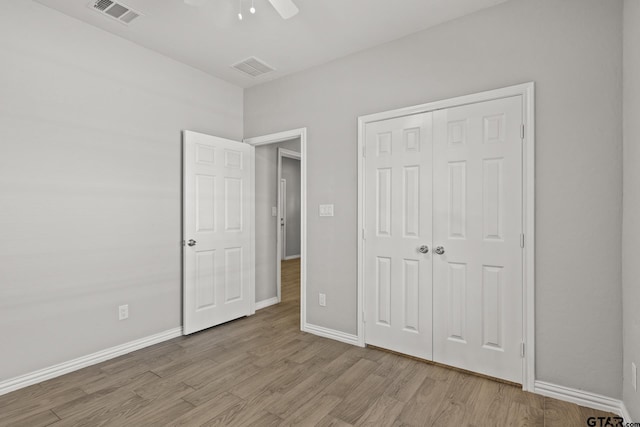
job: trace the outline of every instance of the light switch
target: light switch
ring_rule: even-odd
[[[319,216],[323,217],[333,217],[334,215],[334,205],[332,204],[327,204],[325,205],[320,205],[319,208]]]
[[[277,207],[272,207],[271,213],[272,217],[277,217]]]

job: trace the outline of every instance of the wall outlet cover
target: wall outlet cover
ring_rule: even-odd
[[[319,296],[319,305],[323,307],[327,306],[326,305],[326,294],[322,293],[320,293]]]
[[[319,205],[319,216],[324,217],[333,217],[334,215],[334,205],[332,204],[327,204],[323,205]]]
[[[118,310],[119,316],[119,320],[124,320],[128,318],[129,314],[129,310],[128,303],[127,305],[123,305],[119,306],[119,312]]]

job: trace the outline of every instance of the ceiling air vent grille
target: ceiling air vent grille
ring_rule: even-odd
[[[131,23],[135,19],[142,15],[141,13],[130,8],[122,3],[111,0],[92,0],[88,6],[105,16],[127,25]]]
[[[253,78],[266,74],[275,70],[274,68],[268,65],[259,59],[255,57],[251,57],[232,65],[232,69],[233,68]]]

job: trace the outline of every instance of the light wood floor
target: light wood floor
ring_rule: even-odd
[[[521,391],[515,387],[372,349],[364,349],[299,332],[299,260],[283,262],[283,303],[259,311],[255,316],[235,321],[188,337],[178,338],[0,397],[0,426],[69,426],[220,425],[247,426],[292,425],[346,426],[352,425],[392,426],[585,426],[587,417],[611,415]]]

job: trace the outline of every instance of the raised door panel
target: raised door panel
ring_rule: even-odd
[[[403,225],[404,237],[413,238],[420,238],[420,220],[421,216],[420,207],[420,166],[409,166],[404,168],[403,173],[403,201],[402,205],[403,209]]]
[[[195,307],[197,311],[216,306],[216,251],[214,250],[196,251],[195,258],[196,281],[195,286]]]

